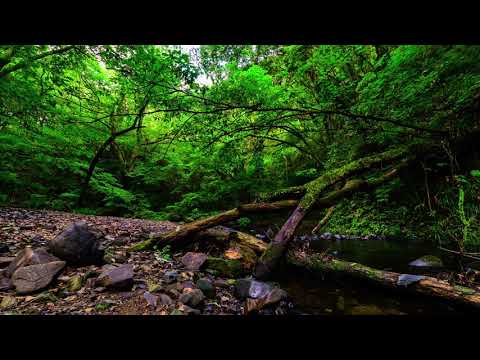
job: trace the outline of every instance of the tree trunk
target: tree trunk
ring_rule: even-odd
[[[112,133],[107,140],[104,141],[104,142],[97,151],[90,163],[86,176],[82,185],[80,195],[78,201],[78,206],[83,205],[90,180],[98,163],[106,149],[115,141],[115,139],[123,135],[136,129],[139,123],[139,119],[143,117],[148,101],[146,101],[140,110],[133,123],[130,127],[117,132]]]
[[[409,284],[402,278],[408,274],[403,274],[375,269],[364,265],[323,256],[319,254],[308,255],[298,250],[289,250],[286,257],[289,264],[315,271],[344,274],[354,277],[366,280],[374,284],[387,288],[415,293],[444,299],[459,304],[470,306],[480,310],[480,292],[474,289],[456,285],[452,285],[445,281],[427,276],[421,278],[417,281],[413,281]]]
[[[165,233],[154,234],[147,240],[134,245],[128,250],[131,252],[150,249],[156,245],[162,247],[167,245],[178,246],[194,241],[193,235],[199,232],[237,219],[246,214],[296,208],[291,217],[284,225],[260,260],[256,276],[266,276],[272,270],[283,255],[294,232],[308,211],[315,206],[326,207],[332,206],[340,199],[353,192],[375,183],[371,181],[355,180],[350,181],[340,190],[332,192],[323,198],[318,199],[318,195],[326,188],[353,174],[366,170],[380,163],[387,163],[404,156],[407,152],[407,147],[403,147],[372,156],[360,159],[325,174],[317,179],[306,184],[307,193],[300,201],[294,200],[286,200],[270,203],[253,203],[239,206],[239,207],[208,218],[177,226],[176,230]],[[393,169],[385,179],[378,183],[378,185],[396,175],[398,169]]]
[[[294,232],[301,223],[306,214],[312,209],[313,205],[324,207],[329,207],[335,205],[339,200],[359,191],[368,191],[390,180],[398,174],[398,170],[406,166],[409,161],[404,161],[385,174],[373,180],[350,180],[339,190],[333,191],[318,200],[320,194],[318,187],[306,193],[295,210],[276,236],[259,260],[254,273],[255,277],[261,279],[266,279],[276,267],[283,256],[289,243],[293,237]],[[336,178],[331,176],[330,181]],[[351,171],[354,171],[352,166]],[[319,184],[326,184],[324,182]]]

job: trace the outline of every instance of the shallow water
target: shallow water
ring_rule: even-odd
[[[346,278],[329,278],[311,274],[290,267],[286,272],[276,279],[282,288],[286,290],[291,297],[299,314],[326,315],[453,315],[463,314],[462,310],[450,306],[435,299],[426,298],[408,294],[398,294],[357,280],[353,281]]]
[[[290,295],[299,313],[303,314],[326,315],[447,315],[461,314],[465,311],[438,300],[420,296],[394,292],[359,280],[343,277],[310,273],[304,270],[290,267],[277,276],[276,280]],[[426,240],[389,239],[385,240],[376,239],[362,240],[336,240],[314,239],[310,236],[306,235],[310,249],[320,252],[326,252],[340,259],[359,263],[376,268],[404,273],[433,275],[427,271],[413,268],[408,265],[411,261],[425,255],[434,255],[442,258],[447,270],[456,266],[454,260],[443,253],[433,244]],[[286,218],[282,217],[255,219],[255,228],[252,233],[264,234],[268,227],[272,225],[275,232]],[[309,234],[315,223],[306,221],[296,233],[297,237],[302,237],[302,234]]]

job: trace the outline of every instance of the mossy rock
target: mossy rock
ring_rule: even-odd
[[[236,278],[241,276],[247,272],[243,265],[241,261],[234,259],[226,259],[214,257],[208,257],[203,266],[204,268],[214,270],[221,276],[231,278]]]
[[[69,292],[75,292],[79,291],[82,287],[83,283],[82,278],[80,275],[76,275],[69,279],[69,280],[67,283],[67,287]]]

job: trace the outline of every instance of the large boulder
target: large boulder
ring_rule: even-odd
[[[20,268],[26,266],[39,264],[43,264],[51,262],[60,261],[58,258],[48,253],[45,249],[41,248],[34,250],[28,246],[26,248],[19,252],[13,261],[11,261],[4,274],[8,277],[12,276],[15,271]]]
[[[97,279],[95,283],[96,287],[102,287],[116,289],[130,289],[133,285],[133,268],[131,264],[125,264],[118,267],[110,268],[107,270],[103,271]]]
[[[49,244],[50,251],[55,255],[71,264],[80,265],[89,265],[93,264],[97,265],[103,263],[104,251],[101,245],[101,241],[103,238],[103,234],[89,227],[85,221],[79,221],[70,226],[54,238]]]
[[[34,292],[47,287],[58,273],[65,267],[66,263],[63,261],[55,261],[47,263],[25,266],[16,270],[12,276],[12,283],[18,294],[26,294]]]

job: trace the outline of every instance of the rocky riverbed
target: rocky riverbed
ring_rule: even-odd
[[[0,210],[0,314],[64,314],[83,315],[106,314],[163,315],[194,315],[287,314],[293,307],[286,292],[273,283],[258,282],[248,278],[236,276],[218,264],[220,258],[216,247],[207,245],[199,250],[197,245],[180,252],[147,251],[129,254],[126,250],[135,242],[147,238],[150,233],[172,230],[176,227],[174,223],[112,217],[88,216],[62,212],[5,208]],[[74,244],[76,238],[82,238],[83,249]],[[79,254],[79,258],[71,257],[72,253]]]

